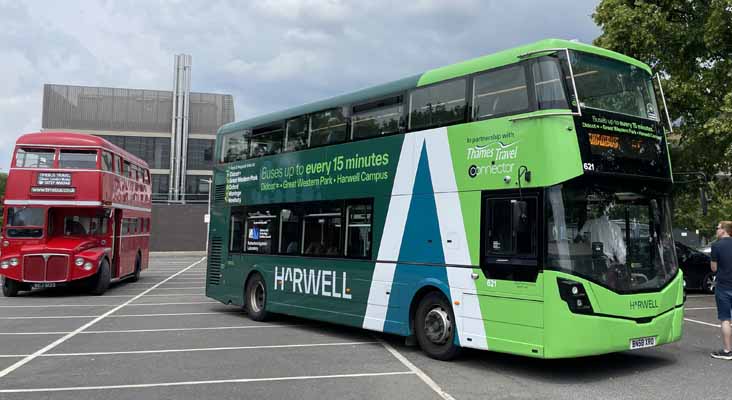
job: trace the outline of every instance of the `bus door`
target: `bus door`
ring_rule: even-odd
[[[122,212],[118,210],[114,210],[111,218],[112,222],[112,230],[113,234],[112,243],[112,247],[113,259],[112,263],[113,277],[119,277],[122,275],[121,266],[122,266],[121,259],[121,244]]]
[[[481,218],[481,265],[482,275],[476,283],[478,300],[484,310],[489,347],[502,348],[501,343],[507,346],[512,346],[512,341],[522,348],[503,349],[524,352],[529,347],[534,348],[542,343],[543,317],[543,277],[539,262],[542,250],[543,226],[542,219],[544,214],[542,204],[542,195],[540,191],[530,190],[487,192],[482,195]],[[501,337],[500,331],[504,332],[507,325],[513,326],[510,330],[516,337]],[[497,329],[490,329],[493,324]]]

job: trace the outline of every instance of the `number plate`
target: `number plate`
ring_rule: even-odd
[[[31,286],[34,288],[52,288],[56,287],[56,283],[35,283]]]
[[[630,339],[630,350],[632,350],[650,347],[654,347],[656,344],[656,337],[644,337],[642,338]]]

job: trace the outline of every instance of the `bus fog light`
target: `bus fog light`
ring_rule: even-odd
[[[10,266],[17,266],[19,263],[19,259],[14,257],[15,258],[11,258],[9,262]]]
[[[75,265],[81,267],[84,263],[84,259],[79,257],[75,259]]]
[[[572,313],[585,314],[591,314],[594,312],[591,302],[583,284],[569,279],[561,278],[557,278],[557,281],[559,292],[561,299],[565,301],[569,309]]]
[[[573,295],[577,295],[579,292],[579,290],[577,286],[572,286],[572,287],[571,291]]]
[[[90,262],[86,262],[84,265],[84,270],[89,271],[93,268],[93,264]]]

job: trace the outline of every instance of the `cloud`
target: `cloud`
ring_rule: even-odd
[[[507,4],[498,0],[416,0],[404,3],[381,0],[363,2],[330,0],[261,0],[256,2],[191,0],[154,2],[134,0],[68,2],[46,1],[22,2],[0,0],[0,136],[0,169],[7,170],[13,141],[22,133],[41,129],[42,84],[51,83],[171,90],[172,84],[173,54],[184,53],[193,55],[193,91],[227,93],[234,95],[237,119],[247,118],[412,75],[434,68],[547,37],[557,37],[590,42],[600,33],[590,16],[598,1],[561,0],[550,2],[515,0]]]

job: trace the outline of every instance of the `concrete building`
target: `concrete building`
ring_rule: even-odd
[[[156,236],[156,225],[162,224],[181,213],[191,223],[177,221],[175,235],[171,235],[163,225],[157,227],[159,238],[153,237],[153,250],[203,250],[205,243],[205,227],[203,223],[209,187],[206,181],[212,175],[215,135],[219,126],[234,121],[233,96],[226,94],[190,93],[191,57],[179,54],[175,59],[173,90],[169,91],[46,84],[44,88],[42,119],[42,130],[82,132],[100,136],[147,161],[151,170],[154,207],[153,236]],[[164,220],[155,220],[155,213],[166,216]],[[167,241],[163,237],[175,237],[177,242]],[[181,236],[193,238],[181,243]]]

